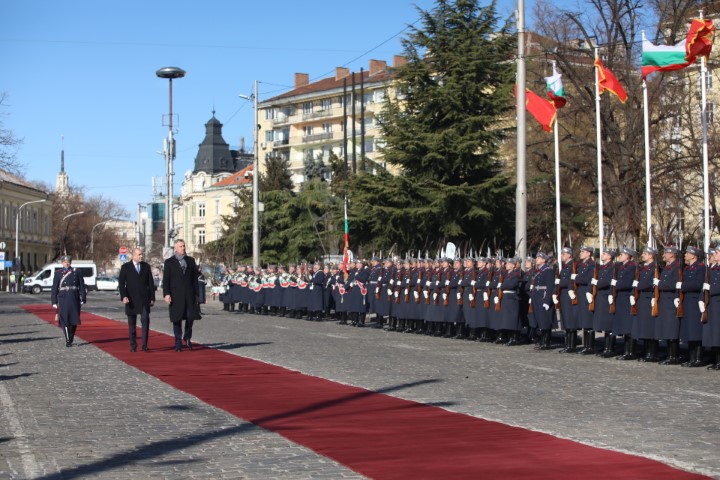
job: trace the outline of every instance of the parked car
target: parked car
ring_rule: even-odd
[[[119,291],[119,283],[118,278],[114,277],[110,277],[98,276],[96,279],[96,286],[97,290],[106,291]]]

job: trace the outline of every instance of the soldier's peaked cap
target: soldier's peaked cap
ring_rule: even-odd
[[[629,247],[623,247],[620,251],[620,253],[623,253],[629,256],[634,257],[636,256],[636,251]]]
[[[703,252],[700,248],[693,246],[688,246],[686,250],[686,252],[691,254],[699,258],[703,258]]]

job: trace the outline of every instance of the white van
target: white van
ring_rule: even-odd
[[[63,267],[61,263],[52,263],[45,266],[24,280],[22,288],[23,293],[29,292],[37,294],[44,290],[48,291],[51,290],[55,271]],[[95,262],[88,260],[73,260],[71,266],[83,275],[85,284],[88,291],[97,290],[96,284],[97,268]]]

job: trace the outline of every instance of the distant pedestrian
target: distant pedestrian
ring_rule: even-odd
[[[55,271],[51,293],[51,302],[57,313],[56,317],[58,324],[63,330],[66,341],[66,348],[72,345],[77,326],[81,324],[80,317],[81,306],[86,302],[86,288],[82,274],[71,267],[72,258],[65,254],[61,259],[63,267]]]
[[[149,351],[148,342],[150,315],[150,311],[155,301],[155,287],[150,265],[143,261],[143,252],[139,247],[132,250],[132,260],[122,265],[119,276],[119,291],[121,299],[125,306],[125,311],[128,320],[130,351],[135,352],[137,348],[136,330],[137,322],[137,316],[140,315],[141,324],[142,350]]]
[[[14,272],[11,272],[9,278],[9,289],[10,293],[17,293],[16,288],[16,276]]]
[[[200,319],[198,300],[198,269],[194,259],[185,254],[185,242],[181,238],[174,241],[174,254],[165,260],[163,273],[162,284],[164,300],[169,306],[169,312],[170,320],[173,324],[173,328],[175,339],[175,351],[180,352],[182,348],[182,340],[186,341],[187,348],[192,350],[192,329],[194,320]],[[182,320],[185,320],[185,329],[183,334]]]
[[[198,286],[198,313],[201,314],[200,307],[199,305],[206,304],[206,285],[207,283],[204,274],[203,274],[201,265],[198,265],[198,280],[197,278]]]

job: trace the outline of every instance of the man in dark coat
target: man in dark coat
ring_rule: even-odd
[[[125,305],[125,310],[128,320],[130,347],[130,352],[135,352],[137,348],[136,330],[137,316],[140,315],[142,335],[142,351],[148,351],[149,313],[155,301],[155,287],[150,265],[143,261],[143,251],[139,248],[134,248],[132,254],[132,261],[122,265],[119,276],[119,291],[121,300]]]
[[[172,323],[175,339],[175,351],[181,352],[182,340],[186,341],[187,348],[192,349],[191,337],[194,320],[200,319],[198,304],[197,279],[198,271],[195,260],[191,257],[185,255],[185,242],[181,238],[174,241],[174,254],[164,261],[163,279],[162,283],[164,300],[169,306],[169,316]],[[184,334],[182,328],[182,320],[186,320]]]
[[[55,270],[51,292],[51,302],[57,313],[58,326],[63,329],[66,341],[66,348],[72,345],[77,326],[81,324],[80,317],[81,306],[86,302],[86,288],[82,274],[71,267],[72,257],[65,255],[61,257],[63,268]]]

